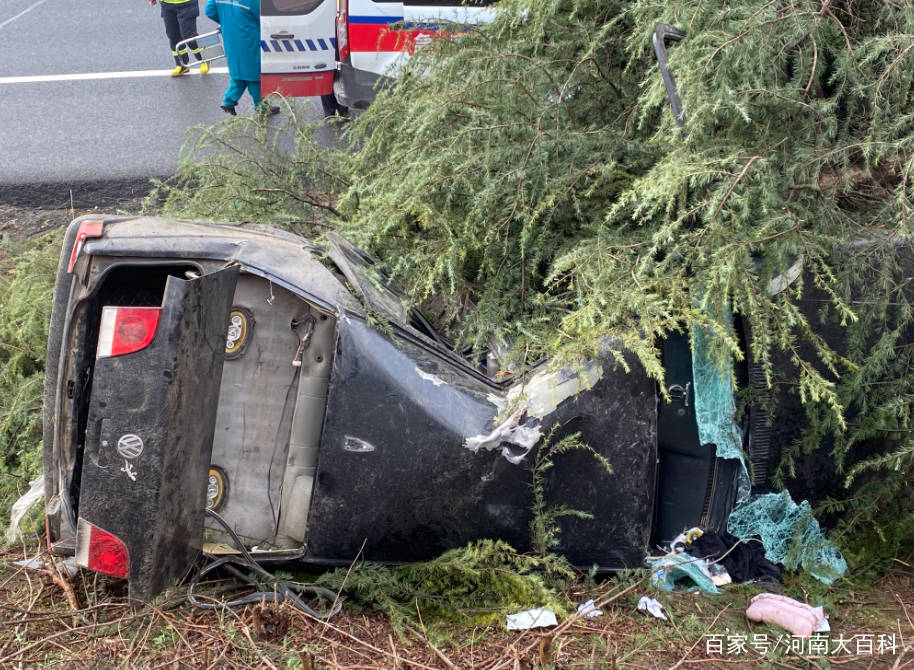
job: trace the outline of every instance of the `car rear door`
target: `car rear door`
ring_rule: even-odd
[[[336,66],[336,43],[335,30],[336,0],[261,0],[261,93],[265,96],[276,91],[288,97],[302,97],[332,94],[334,73]]]
[[[110,305],[103,306],[98,349],[93,374],[78,504],[76,556],[82,566],[128,578],[130,600],[148,601],[184,573],[202,545],[206,488],[225,346],[227,323],[238,272],[237,266],[188,280],[169,276],[160,308]]]

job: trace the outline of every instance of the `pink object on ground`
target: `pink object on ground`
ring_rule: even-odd
[[[784,628],[794,635],[801,637],[809,637],[819,627],[824,617],[820,612],[811,606],[781,595],[763,593],[753,597],[746,612],[746,617],[753,621],[774,623]]]

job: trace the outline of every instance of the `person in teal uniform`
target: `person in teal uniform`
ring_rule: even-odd
[[[230,78],[230,82],[223,99],[221,109],[232,116],[236,114],[235,108],[246,89],[253,101],[256,110],[272,114],[278,113],[280,108],[268,105],[262,105],[260,87],[260,0],[206,0],[205,15],[220,25]]]

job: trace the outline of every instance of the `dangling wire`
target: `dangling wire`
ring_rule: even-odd
[[[241,554],[222,557],[205,566],[191,582],[188,588],[188,600],[194,605],[203,609],[219,609],[223,607],[235,608],[242,605],[269,602],[291,602],[296,608],[318,619],[327,619],[338,613],[343,606],[334,591],[311,584],[290,585],[282,582],[266,570],[252,557],[238,537],[221,516],[211,510],[206,510],[206,514],[217,521],[229,535]],[[195,590],[201,579],[210,572],[219,568],[224,568],[240,580],[261,589],[264,583],[272,583],[275,588],[270,591],[260,591],[220,603],[202,602],[196,597]],[[318,612],[305,603],[301,596],[307,594],[332,602],[330,609],[325,612]],[[262,579],[255,579],[247,573],[252,573]]]

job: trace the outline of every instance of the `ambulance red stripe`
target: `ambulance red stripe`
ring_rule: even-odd
[[[350,19],[349,30],[349,45],[352,52],[395,52],[404,51],[411,54],[415,48],[415,40],[417,35],[421,34],[432,35],[435,31],[428,29],[397,30],[390,27],[391,23],[357,23]]]

